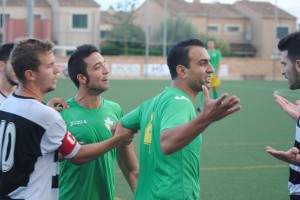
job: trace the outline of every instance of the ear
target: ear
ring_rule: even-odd
[[[178,65],[176,68],[176,73],[177,71],[178,78],[185,78],[187,73],[187,69],[186,71],[187,68],[182,65]]]
[[[0,61],[0,71],[4,71],[5,67],[5,62],[4,61]]]
[[[26,81],[34,81],[36,78],[36,72],[35,72],[32,70],[26,70],[25,73],[25,77]]]
[[[77,77],[77,81],[78,79],[79,83],[84,84],[86,84],[86,80],[87,80],[85,76],[81,74],[78,74]]]
[[[297,59],[295,63],[295,68],[299,75],[300,73],[300,59]]]

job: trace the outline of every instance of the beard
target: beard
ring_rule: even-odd
[[[17,86],[18,84],[19,83],[15,81],[11,78],[12,77],[7,74],[5,74],[7,80],[9,84],[11,84],[13,86]]]
[[[55,90],[55,87],[51,87],[47,89],[46,92],[47,93]]]
[[[108,87],[104,87],[100,85],[98,85],[91,83],[90,79],[89,78],[88,76],[87,79],[87,85],[88,93],[93,96],[97,96],[104,92],[105,91],[109,90],[108,89]]]
[[[292,75],[293,73],[292,79],[289,79],[289,88],[292,90],[300,89],[300,76],[295,68],[293,68],[293,70]]]

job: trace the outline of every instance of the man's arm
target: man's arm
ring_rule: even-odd
[[[231,96],[226,101],[225,99],[229,94],[222,94],[218,99],[214,100],[209,97],[209,93],[207,88],[203,85],[204,101],[204,107],[201,113],[196,118],[185,124],[172,128],[164,130],[161,134],[160,140],[161,144],[161,148],[164,154],[168,155],[173,153],[179,150],[184,147],[188,144],[207,128],[210,124],[236,112],[242,108],[236,105],[241,101],[235,96]]]
[[[294,104],[289,101],[281,96],[277,94],[274,94],[275,101],[280,105],[284,112],[285,112],[296,121],[299,119],[300,113],[300,100],[296,101],[296,104]]]
[[[300,158],[299,149],[298,149],[295,147],[292,148],[287,151],[280,151],[276,150],[269,146],[266,147],[266,152],[267,152],[271,155],[280,160],[286,162],[290,164],[294,164],[295,165],[300,166]]]
[[[136,189],[137,181],[139,170],[139,166],[134,150],[134,146],[132,141],[130,144],[125,146],[123,145],[118,147],[117,149],[119,156],[117,159],[118,164],[126,180],[130,187],[133,192],[134,193]],[[129,133],[134,134],[136,131],[129,129],[125,128],[119,120],[111,129],[113,135],[121,133]],[[136,115],[139,112],[135,112]]]
[[[74,157],[68,159],[73,163],[73,164],[78,165],[91,161],[101,156],[112,149],[125,145],[129,145],[132,141],[133,137],[133,132],[131,131],[125,131],[123,132],[118,132],[117,134],[113,135],[113,137],[107,140],[97,143],[82,145],[77,153]],[[64,155],[65,155],[62,151],[58,151]],[[65,139],[68,140],[68,139],[69,138]],[[117,124],[118,125],[121,123]]]
[[[123,174],[133,193],[136,191],[137,182],[139,170],[139,166],[134,150],[133,142],[129,145],[125,146],[121,146],[118,148],[117,149],[119,156],[117,159],[118,164]]]

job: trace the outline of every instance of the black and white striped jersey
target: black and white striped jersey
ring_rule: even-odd
[[[72,135],[67,132],[65,123],[58,112],[53,109],[34,99],[30,98],[21,97],[15,94],[8,97],[0,106],[0,162],[1,166],[0,187],[0,195],[8,197],[12,199],[46,199],[53,200],[58,199],[58,177],[59,171],[58,160],[58,151],[63,154],[66,158],[70,158],[76,155],[80,148],[80,144],[78,144]]]

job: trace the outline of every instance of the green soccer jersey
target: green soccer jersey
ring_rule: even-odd
[[[180,150],[170,155],[164,155],[161,149],[160,142],[160,135],[163,130],[178,126],[186,123],[196,117],[196,115],[192,101],[188,95],[179,89],[173,88],[166,88],[162,93],[147,101],[137,108],[123,117],[121,120],[124,127],[135,129],[140,129],[140,169],[138,179],[137,189],[135,195],[135,200],[152,200],[161,199],[168,200],[199,199],[200,192],[199,181],[199,164],[200,149],[202,141],[201,135],[197,137],[190,143]]]
[[[208,54],[209,54],[211,61],[210,59],[210,63],[211,63],[215,70],[214,74],[216,72],[218,68],[218,64],[222,59],[222,55],[220,51],[215,49],[216,50],[210,51],[208,49]]]
[[[60,167],[59,192],[61,200],[115,200],[114,187],[114,164],[116,156],[116,150],[114,149],[93,161],[77,166],[66,160],[61,163]],[[102,98],[102,102],[100,108],[96,109],[87,109],[82,107],[71,98],[67,102],[71,107],[68,109],[64,109],[61,114],[67,125],[68,131],[74,135],[77,140],[86,144],[100,142],[108,139],[112,137],[110,129],[122,116],[120,105]]]

